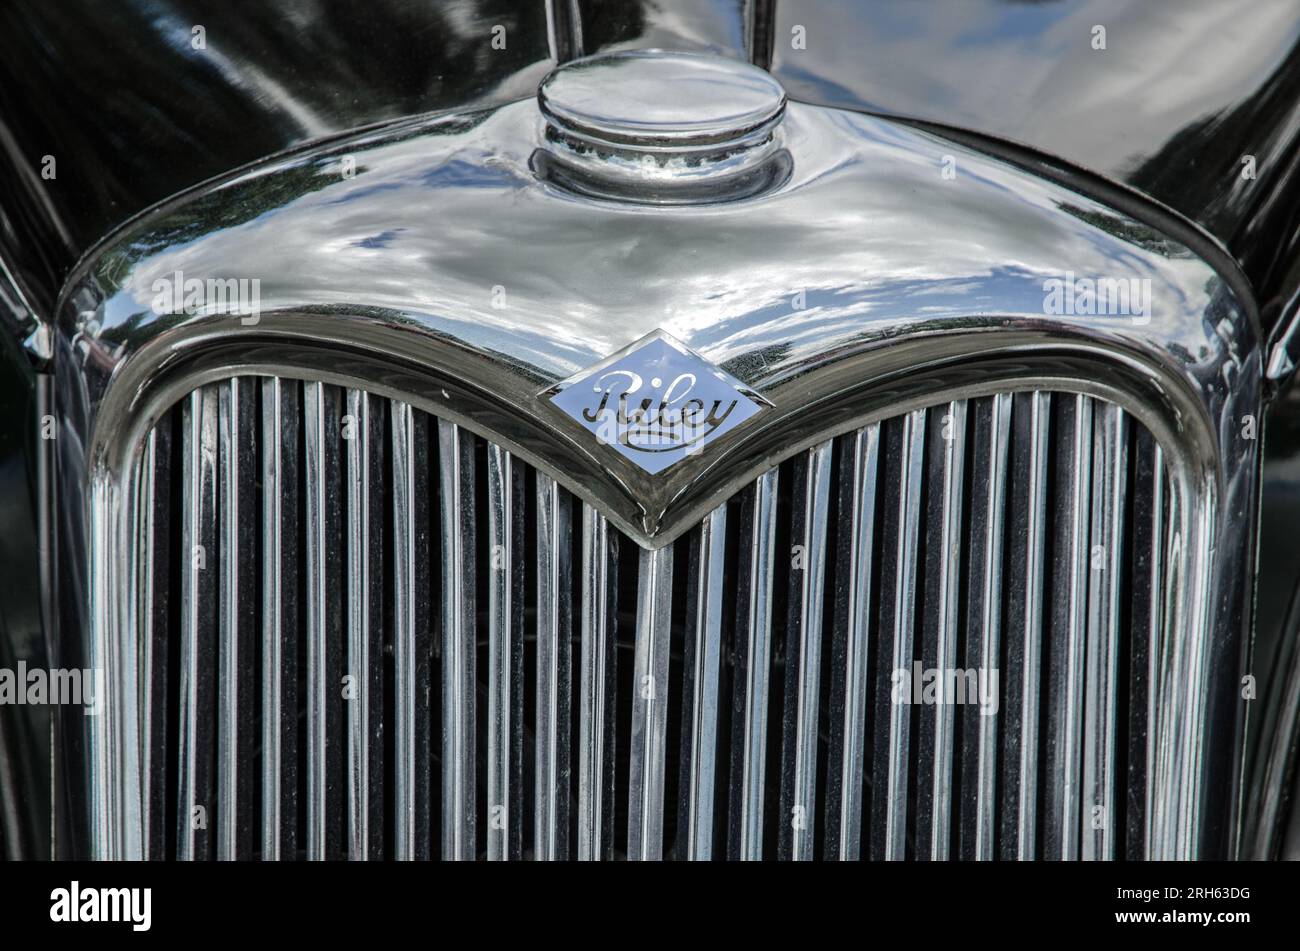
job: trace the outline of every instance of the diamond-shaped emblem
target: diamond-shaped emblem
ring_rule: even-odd
[[[761,397],[663,331],[645,337],[621,353],[568,381],[562,390],[552,398],[554,403],[606,445],[653,474],[663,471],[745,422],[764,408]]]

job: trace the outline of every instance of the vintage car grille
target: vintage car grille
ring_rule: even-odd
[[[320,383],[246,376],[204,386],[183,400],[150,432],[139,460],[130,609],[139,662],[143,853],[153,858],[1042,858],[1142,857],[1149,847],[1162,585],[1168,507],[1161,451],[1145,429],[1116,405],[1076,393],[1007,392],[906,412],[822,443],[761,476],[670,547],[646,552],[552,480],[488,441],[403,403]],[[895,703],[894,671],[996,669],[996,703]]]

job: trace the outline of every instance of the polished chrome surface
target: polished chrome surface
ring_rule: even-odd
[[[689,147],[730,141],[760,128],[769,128],[779,119],[786,100],[782,88],[767,72],[737,60],[699,54],[640,50],[604,54],[565,63],[545,78],[538,89],[540,108],[547,120],[566,133],[602,145]]]
[[[569,790],[572,680],[571,653],[574,608],[566,594],[572,590],[572,498],[552,480],[539,473],[536,482],[538,572],[536,602],[537,634],[535,741],[534,855],[539,859],[554,860],[568,858]]]
[[[1117,777],[1116,722],[1118,714],[1118,637],[1123,622],[1120,585],[1122,561],[1127,553],[1123,549],[1125,494],[1128,478],[1127,421],[1121,408],[1103,405],[1096,415],[1093,442],[1093,494],[1091,502],[1090,554],[1085,671],[1085,711],[1082,793],[1087,817],[1080,855],[1086,860],[1114,859]]]
[[[418,496],[424,488],[422,451],[428,431],[419,426],[410,404],[394,401],[391,407],[392,430],[394,607],[393,611],[394,701],[394,792],[395,854],[398,859],[428,858],[429,817],[423,804],[431,782],[427,760],[431,743],[427,714],[422,713],[419,695],[427,669],[426,652],[429,646],[419,627],[428,620],[420,616],[421,584],[428,585],[430,577],[420,575],[420,536]]]
[[[571,492],[631,546],[662,550],[775,466],[833,438],[931,406],[1008,391],[1058,391],[1059,409],[1078,396],[1118,406],[1162,447],[1171,542],[1164,564],[1165,636],[1160,643],[1158,720],[1152,734],[1151,856],[1193,856],[1222,848],[1222,823],[1205,819],[1222,798],[1202,780],[1230,758],[1234,737],[1209,730],[1209,684],[1235,665],[1245,628],[1256,444],[1240,437],[1242,417],[1259,414],[1259,337],[1248,306],[1231,292],[1237,282],[1149,227],[1089,197],[933,135],[867,116],[789,103],[778,128],[789,174],[757,194],[700,205],[618,201],[558,187],[534,167],[549,145],[536,102],[526,100],[492,111],[415,120],[275,159],[157,208],[106,240],[73,274],[59,309],[55,356],[78,385],[60,390],[60,423],[86,453],[63,460],[61,492],[88,512],[87,571],[68,575],[69,595],[89,607],[91,651],[134,712],[136,645],[127,580],[139,446],[168,407],[205,384],[253,373],[358,388],[436,416],[439,428],[493,443]],[[770,402],[759,424],[739,428],[656,477],[608,454],[543,396],[557,384],[658,329],[668,333]],[[90,725],[93,837],[101,854],[139,854],[138,720],[113,710]],[[1044,284],[1069,273],[1149,282],[1149,314],[1051,313]],[[176,312],[156,301],[158,283],[183,279],[235,275],[260,278],[260,312],[249,322],[223,303]],[[611,750],[588,734],[579,750],[598,771],[578,798],[580,814],[609,823]],[[475,741],[456,709],[447,791],[467,801]],[[1061,771],[1025,782],[1072,812],[1078,769],[1063,758]],[[1062,701],[1053,722],[1076,757],[1078,712]],[[469,618],[465,561],[445,603]],[[756,815],[727,848],[756,854]],[[586,844],[610,855],[610,832],[585,823]],[[454,854],[469,855],[465,813],[449,834]],[[750,729],[765,715],[770,670],[745,670],[765,694]],[[461,642],[455,685],[462,700],[472,659]],[[1079,648],[1054,625],[1049,645],[1080,661]],[[612,643],[589,641],[583,642],[612,666]],[[1008,616],[1008,632],[1019,643],[1030,625]],[[753,774],[746,789],[752,807],[762,802]],[[477,537],[448,522],[449,539]],[[1016,679],[1037,686],[1038,673],[1024,668]],[[1045,604],[1066,599],[1040,589]],[[956,177],[940,174],[951,157]]]
[[[1092,471],[1093,400],[1080,394],[1071,401],[1068,429],[1068,469],[1055,509],[1056,525],[1065,542],[1056,552],[1057,594],[1053,603],[1050,665],[1053,675],[1048,744],[1051,751],[1047,779],[1048,826],[1057,832],[1048,842],[1048,854],[1055,858],[1074,859],[1079,857],[1079,840],[1071,831],[1077,827],[1083,806],[1081,769],[1084,707],[1084,655],[1086,634],[1088,577],[1091,560],[1088,524]]]
[[[752,503],[742,520],[746,527],[745,549],[738,567],[748,582],[742,594],[744,622],[736,645],[744,649],[742,705],[736,707],[741,715],[734,732],[741,738],[734,744],[739,754],[732,768],[733,826],[730,832],[729,857],[744,860],[757,860],[762,858],[762,821],[766,782],[765,774],[772,617],[773,574],[778,478],[778,470],[771,470],[754,483]]]
[[[1168,528],[1163,457],[1148,433],[1119,408],[1087,396],[1007,393],[915,409],[813,447],[727,500],[679,543],[657,549],[636,548],[588,507],[577,538],[569,527],[576,499],[546,476],[409,405],[326,384],[240,377],[201,388],[153,430],[140,455],[137,533],[165,551],[167,526],[151,524],[144,500],[187,486],[214,511],[212,556],[223,568],[212,596],[211,665],[197,668],[207,700],[194,701],[182,675],[176,698],[217,712],[176,777],[152,772],[135,793],[166,811],[202,786],[216,797],[209,827],[195,828],[192,857],[433,857],[441,824],[462,823],[466,857],[525,858],[525,803],[532,803],[531,858],[763,858],[1056,856],[1070,842],[1079,854],[1139,857],[1153,851],[1158,757],[1146,739],[1165,723],[1163,700],[1148,701],[1150,639],[1164,632],[1158,600],[1140,588],[1155,562],[1180,559]],[[1042,570],[1050,558],[1070,565],[1085,550],[1083,740],[1076,750],[1082,804],[1066,821],[1056,798],[1046,802],[1043,842],[1022,834],[1018,818],[1025,775],[1041,776],[1043,794],[1059,797],[1066,665],[1042,691],[1035,684],[1041,654],[1066,656],[1076,607],[1042,598]],[[464,658],[435,649],[429,582],[479,546],[488,562],[461,600],[486,591],[486,611],[467,613],[455,633],[487,658],[471,684],[483,699],[463,720],[483,789],[430,782],[441,757],[433,736],[454,733],[438,690],[464,676]],[[252,775],[223,794],[240,736],[273,735],[292,748],[283,724],[303,717],[307,775],[264,769],[263,788],[279,796],[282,814],[303,802],[309,838],[292,852],[263,814],[262,848],[252,848]],[[260,711],[240,702],[244,671],[224,653],[236,627],[294,644],[284,621],[300,603],[308,635],[302,699],[266,686]],[[1006,710],[985,709],[986,695],[924,699],[898,680],[922,665],[1007,674]],[[300,598],[237,597],[227,567],[247,560],[252,574],[300,562],[307,582]],[[171,584],[142,558],[133,563],[132,616],[153,617]],[[142,738],[156,713],[173,716],[167,673],[142,679],[136,721]],[[258,551],[246,541],[284,531],[284,503],[300,493],[308,523],[297,544]],[[1087,485],[1082,514],[1065,505],[1056,530],[1044,525],[1047,486],[1071,500]],[[461,523],[483,511],[485,537],[436,532],[446,517]],[[355,678],[364,658],[392,654],[392,677]],[[140,846],[152,857],[170,854],[140,808]],[[385,710],[394,710],[393,783],[384,786]],[[157,456],[176,428],[187,445],[177,472]],[[575,611],[582,620],[576,684],[567,669]],[[1027,724],[1044,721],[1052,742],[1019,747]],[[312,692],[342,677],[343,712]],[[1131,678],[1128,716],[1117,717],[1118,672]],[[201,433],[205,400],[216,419],[206,463]],[[385,546],[392,551],[392,583],[376,580]],[[245,461],[259,457],[268,480],[242,477]],[[1094,798],[1109,810],[1113,833],[1095,824]],[[580,751],[577,775],[565,766],[575,727]],[[305,466],[294,470],[292,432],[301,431]],[[618,565],[621,546],[637,552],[637,565]],[[969,564],[950,550],[970,538]],[[524,615],[527,591],[537,597],[531,622]],[[727,571],[730,551],[747,570]],[[626,802],[626,834],[614,824]]]
[[[140,638],[141,692],[139,696],[141,749],[140,772],[141,827],[146,836],[156,835],[165,821],[165,798],[161,794],[166,782],[154,779],[154,774],[165,770],[165,705],[157,694],[166,666],[165,646],[170,638],[155,623],[155,572],[165,566],[155,563],[166,551],[166,522],[158,517],[157,505],[165,497],[166,478],[157,479],[169,443],[154,430],[147,438],[141,453],[136,505],[138,516],[132,571],[138,582],[137,597],[131,600],[132,623]]]
[[[383,567],[384,563],[382,498],[371,498],[384,490],[379,467],[383,430],[376,427],[381,403],[362,390],[351,389],[346,392],[343,425],[347,521],[346,526],[346,685],[347,750],[346,755],[348,827],[347,856],[358,861],[380,854],[384,830],[382,826],[383,752]]]
[[[966,427],[967,401],[955,401],[947,405],[940,434],[943,440],[941,487],[941,513],[938,537],[939,563],[937,599],[936,655],[939,667],[945,670],[958,669],[959,603],[962,544]],[[936,710],[933,720],[933,763],[929,831],[931,860],[941,860],[949,858],[950,824],[954,778],[954,737],[956,715],[953,706],[942,706]]]
[[[849,445],[851,471],[846,483],[849,510],[847,575],[842,626],[844,647],[841,740],[839,754],[830,766],[839,772],[838,857],[843,860],[858,860],[862,853],[862,822],[866,798],[864,794],[864,759],[860,752],[867,744],[867,714],[871,701],[869,693],[869,642],[872,625],[872,584],[876,507],[876,490],[880,456],[880,427],[878,422],[851,435]]]
[[[201,832],[208,827],[213,780],[208,752],[212,739],[212,672],[215,665],[217,600],[215,563],[209,567],[208,558],[218,552],[217,503],[218,393],[214,386],[196,391],[184,405],[182,450],[187,460],[182,502],[182,616],[180,638],[178,756],[181,788],[177,821],[178,859],[201,859],[209,857],[208,837]]]
[[[203,378],[217,379],[239,366],[368,386],[492,438],[602,511],[620,531],[653,548],[668,543],[771,464],[909,401],[929,404],[942,390],[993,393],[1010,377],[1044,388],[1072,381],[1137,413],[1201,475],[1219,465],[1217,416],[1231,401],[1246,407],[1259,371],[1251,327],[1214,271],[1109,208],[951,143],[874,118],[790,103],[782,124],[793,171],[786,183],[760,198],[702,207],[631,206],[573,196],[536,179],[528,161],[543,145],[534,101],[469,116],[436,118],[279,161],[188,200],[186,215],[235,202],[249,217],[171,249],[178,220],[164,209],[139,221],[103,249],[122,262],[113,279],[79,270],[65,308],[61,332],[94,411],[85,436],[91,469],[119,472],[156,414]],[[655,329],[666,331],[773,403],[759,431],[736,430],[658,478],[603,452],[541,394]],[[1043,283],[1067,273],[1132,277],[1151,282],[1149,317],[1047,313]],[[234,273],[260,278],[260,316],[252,323],[224,309],[154,313],[155,283],[174,279]],[[787,247],[800,247],[817,266],[792,279]],[[958,161],[957,185],[941,176],[945,155]],[[343,155],[363,170],[351,178],[340,174]],[[1239,383],[1231,387],[1212,366],[1228,366]],[[363,220],[339,213],[359,203],[368,208]],[[430,227],[425,208],[439,206],[441,227]],[[265,265],[293,254],[293,270]],[[484,261],[501,262],[495,277],[480,270]],[[1217,317],[1208,328],[1198,316],[1213,308]],[[811,428],[805,408],[820,406]]]
[[[327,855],[327,798],[333,778],[330,774],[328,757],[330,748],[338,739],[330,734],[328,715],[332,692],[338,687],[327,677],[329,646],[328,588],[331,580],[327,574],[328,463],[327,432],[328,421],[324,384],[306,383],[304,389],[304,467],[306,488],[304,511],[307,542],[305,550],[307,668],[306,687],[307,695],[305,728],[307,753],[306,836],[306,853],[309,858],[324,859]]]
[[[727,510],[722,505],[702,522],[696,558],[695,609],[690,637],[693,648],[689,657],[691,694],[689,702],[689,754],[688,781],[683,794],[686,798],[686,857],[692,860],[710,860],[713,856],[714,810],[717,776],[717,738],[719,711],[718,703],[724,579],[726,568]]]
[[[817,794],[817,755],[824,613],[832,458],[832,443],[826,442],[809,451],[795,502],[797,519],[793,531],[791,600],[787,630],[787,657],[786,710],[787,739],[783,745],[782,784],[782,855],[792,860],[813,859]]]
[[[580,860],[603,860],[612,847],[614,734],[608,727],[615,699],[613,627],[617,604],[611,596],[615,591],[618,554],[617,541],[605,518],[588,506],[584,506],[582,516],[582,568],[579,725],[578,856]]]
[[[667,547],[656,551],[642,551],[640,555],[630,747],[628,826],[628,858],[636,860],[657,860],[663,857],[664,779],[665,770],[672,594],[673,548]]]
[[[926,414],[924,410],[916,410],[906,416],[902,430],[896,538],[896,547],[892,554],[892,608],[887,645],[892,660],[891,671],[909,670],[914,654],[914,606],[917,597],[916,576],[920,529]],[[911,738],[910,706],[892,701],[889,705],[887,732],[887,766],[878,787],[883,790],[883,859],[900,860],[905,857],[908,813],[908,763]]]
[[[487,796],[489,820],[487,827],[487,857],[495,861],[520,857],[521,804],[519,791],[522,784],[523,696],[523,623],[522,478],[509,453],[495,445],[487,446],[487,530],[489,550],[488,583],[488,635]]]
[[[692,53],[637,50],[612,52],[564,63],[545,78],[538,89],[539,106],[546,121],[546,148],[535,157],[534,168],[558,184],[593,196],[648,203],[711,202],[748,198],[777,183],[788,170],[776,131],[785,109],[785,93],[767,72],[737,60]]]
[[[1036,763],[1039,756],[1039,720],[1037,712],[1043,694],[1042,679],[1043,606],[1046,595],[1044,585],[1047,520],[1047,473],[1051,396],[1044,393],[1033,393],[1022,444],[1027,444],[1024,470],[1026,475],[1025,532],[1021,557],[1012,564],[1021,569],[1023,609],[1018,626],[1012,621],[1012,634],[1020,639],[1022,654],[1022,675],[1017,745],[1010,748],[1018,752],[1015,810],[1015,858],[1029,859],[1036,855],[1039,787]]]
[[[297,709],[297,601],[294,580],[297,551],[297,388],[275,377],[262,380],[262,434],[263,458],[262,541],[263,549],[261,658],[262,672],[262,780],[261,855],[275,860],[294,853],[297,827],[294,799],[284,794],[289,789],[296,789],[298,724],[296,716],[287,713]]]
[[[978,668],[985,671],[999,668],[1002,654],[1003,624],[1002,608],[1004,585],[1015,580],[1006,578],[1003,567],[1009,447],[1011,442],[1011,416],[1013,399],[1011,394],[997,394],[992,399],[984,445],[986,474],[982,480],[983,509],[972,512],[973,544],[972,549],[973,577],[978,585],[979,606],[969,638],[977,638],[974,648],[968,648],[968,657],[977,661]],[[980,719],[974,757],[974,840],[971,856],[982,861],[994,858],[997,793],[999,726],[997,713]],[[1041,604],[1041,594],[1030,588],[1025,593]],[[975,505],[982,504],[977,493]]]
[[[475,859],[476,663],[474,539],[476,534],[473,499],[475,461],[470,436],[453,424],[439,419],[438,424],[442,568],[442,707],[443,715],[442,758],[443,815],[442,820],[442,854],[444,859]]]
[[[250,406],[246,394],[255,381],[234,378],[220,385],[218,409],[218,438],[222,449],[218,479],[220,505],[218,661],[217,732],[217,858],[230,860],[248,852],[248,812],[251,800],[252,747],[250,732],[253,725],[251,613],[243,608],[251,599],[252,574],[253,551],[248,492],[253,486],[251,466],[254,461],[251,438],[245,427],[252,417],[240,409]]]

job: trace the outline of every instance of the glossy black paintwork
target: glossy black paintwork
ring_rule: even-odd
[[[51,648],[43,628],[40,569],[41,561],[37,529],[38,491],[49,475],[36,471],[40,450],[40,379],[8,334],[0,333],[0,669],[15,671],[21,661],[30,669],[49,669]],[[55,706],[0,704],[0,858],[49,857],[50,799],[50,722]]]

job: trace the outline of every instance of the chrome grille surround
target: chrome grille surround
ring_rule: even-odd
[[[530,174],[530,150],[541,146],[530,102],[487,113],[420,120],[277,160],[158,208],[97,249],[71,278],[57,340],[64,629],[88,631],[87,663],[106,668],[112,703],[87,728],[92,809],[87,845],[96,856],[140,856],[159,806],[141,786],[151,767],[142,737],[157,727],[151,687],[139,682],[141,633],[165,617],[143,604],[133,577],[157,577],[156,553],[137,545],[138,511],[151,501],[133,471],[162,414],[198,388],[255,375],[306,380],[320,400],[334,386],[406,404],[438,420],[438,430],[410,435],[439,444],[459,431],[486,439],[584,503],[568,527],[593,554],[581,562],[575,613],[594,630],[610,624],[613,606],[601,603],[617,534],[648,552],[664,549],[777,464],[882,420],[1016,390],[1082,394],[1120,408],[1162,447],[1170,544],[1163,556],[1165,638],[1161,642],[1145,853],[1158,858],[1232,853],[1236,788],[1206,780],[1236,767],[1232,679],[1246,655],[1257,447],[1241,437],[1244,418],[1259,415],[1257,326],[1235,269],[1177,222],[1154,215],[1156,230],[1078,193],[929,135],[876,119],[789,103],[784,127],[792,175],[769,195],[720,207],[659,209],[558,194]],[[772,402],[761,426],[732,433],[654,481],[597,452],[545,405],[537,394],[660,326]],[[286,235],[305,243],[284,252],[296,265],[264,277],[261,320],[250,326],[219,310],[187,314],[150,313],[150,283],[183,263],[195,275],[241,273],[277,256]],[[1109,267],[1153,282],[1150,320],[1041,313],[1042,278],[1074,268],[1102,274]],[[595,782],[610,761],[608,673],[577,690],[579,781]],[[467,855],[472,810],[423,814],[423,778],[414,769],[394,784],[407,854],[417,856],[437,820]],[[741,848],[762,848],[758,817],[767,765],[756,727],[727,814]],[[613,800],[579,800],[576,854],[590,857],[609,847]],[[265,624],[343,624],[342,589],[301,591],[312,618],[292,619],[288,596]],[[338,211],[364,205],[410,243],[403,254],[364,257],[365,227]],[[430,583],[413,576],[400,649],[424,657]],[[464,629],[468,561],[442,579],[442,633]],[[1106,683],[1106,656],[1073,655],[1072,698]],[[799,278],[815,305],[790,320],[791,248],[809,248]],[[311,511],[324,558],[339,557],[344,545],[318,496]],[[772,651],[761,597],[744,619],[747,651]],[[513,303],[497,313],[478,261],[499,262]],[[951,154],[963,170],[961,192],[939,192],[931,173]],[[1068,748],[1095,758],[1103,783],[1108,755],[1081,725]],[[417,502],[431,474],[410,466],[391,488]],[[1114,617],[1102,609],[1066,619],[1077,628],[1109,632]],[[468,776],[474,751],[462,739],[443,771]],[[476,684],[473,658],[453,636],[461,685]],[[336,714],[321,680],[306,698],[328,723]],[[314,738],[263,722],[264,735],[309,748]],[[758,594],[773,584],[758,560],[739,578]],[[807,753],[796,717],[791,774],[806,776]],[[647,661],[659,659],[654,612],[642,619]],[[1036,795],[1014,816],[1018,829],[1039,825]],[[236,603],[259,582],[197,595]],[[429,724],[413,722],[401,748],[422,750]],[[294,558],[284,511],[274,551]],[[427,224],[431,202],[454,224],[443,233]],[[657,759],[655,716],[645,717],[645,749]],[[297,781],[295,756],[281,756],[279,782]],[[302,461],[334,472],[345,463],[325,453]],[[1072,792],[1046,800],[1072,816],[1079,807]],[[364,171],[351,180],[335,174],[345,154]],[[238,840],[254,817],[237,818],[222,834]],[[752,552],[777,543],[753,524]],[[775,485],[755,491],[760,513],[773,503]],[[312,426],[319,436],[333,415],[318,404]],[[611,660],[584,642],[580,664]],[[642,822],[642,851],[653,850],[654,822]],[[421,556],[410,552],[392,569],[417,571]],[[320,849],[321,813],[303,821]],[[1079,842],[1079,850],[1116,847],[1102,837]],[[658,791],[646,781],[637,796],[652,807]],[[207,512],[200,528],[216,539],[220,527]],[[209,215],[215,223],[197,238],[190,229]],[[756,714],[762,682],[745,693]],[[1052,605],[1053,590],[1025,592]],[[241,775],[218,776],[237,793]],[[280,812],[282,834],[299,819]],[[885,837],[898,855],[898,824]],[[196,612],[194,631],[215,618]]]
[[[175,767],[144,770],[142,797],[171,819],[142,823],[143,854],[155,858],[345,857],[548,858],[596,858],[1108,858],[1145,855],[1152,839],[1157,737],[1161,645],[1172,637],[1161,622],[1164,554],[1177,540],[1166,524],[1163,452],[1119,407],[1081,394],[1010,391],[891,416],[817,445],[761,477],[675,543],[649,551],[620,536],[612,548],[576,541],[569,530],[578,502],[500,447],[398,402],[308,381],[243,376],[201,387],[151,431],[138,462],[136,533],[144,550],[191,549],[194,538],[214,541],[213,567],[192,559],[160,585],[146,562],[128,582],[149,616],[168,585],[182,587],[179,637],[160,632],[139,647],[141,697],[179,722],[141,737],[146,762],[166,761],[168,743],[180,745]],[[998,712],[891,702],[891,679],[915,666],[1004,671]],[[298,543],[304,624],[275,632],[287,605],[272,575],[286,498],[300,495],[308,520]],[[417,578],[431,578],[439,566],[458,603],[439,617],[409,607]],[[580,747],[577,783],[569,770],[574,695],[606,697],[581,732],[610,742]],[[302,722],[305,776],[285,788],[281,729]],[[1046,611],[1040,594],[1053,564],[1077,590]],[[179,526],[149,503],[165,483],[183,496]],[[600,625],[600,612],[628,586],[628,555],[635,560],[634,602]],[[285,654],[307,661],[293,678],[306,700],[284,703]],[[391,549],[394,583],[375,585],[369,559]],[[631,684],[602,670],[621,651],[631,651]],[[261,567],[260,605],[237,595],[255,565]],[[1130,717],[1117,723],[1120,666],[1128,675]],[[460,583],[467,559],[486,550],[491,568]],[[573,603],[575,572],[606,580]],[[1039,565],[1006,592],[1000,582],[1019,564]],[[169,672],[153,668],[178,642],[183,660]],[[212,833],[193,829],[194,806],[212,814]],[[725,571],[729,537],[742,572],[744,583]],[[596,534],[604,519],[585,505],[581,523]],[[335,705],[340,677],[351,678],[353,697]],[[202,620],[193,608],[219,594],[214,614]],[[242,439],[240,421],[257,418],[261,432]],[[248,494],[260,495],[260,516],[246,519]],[[980,534],[968,565],[962,554],[970,533]],[[561,640],[580,644],[576,671]],[[260,652],[240,626],[264,632]],[[963,528],[963,505],[984,512]],[[577,835],[584,814],[599,834]],[[260,525],[264,554],[248,544]],[[1134,580],[1149,565],[1147,593]],[[249,819],[260,803],[260,837]],[[476,677],[470,658],[488,660]]]

